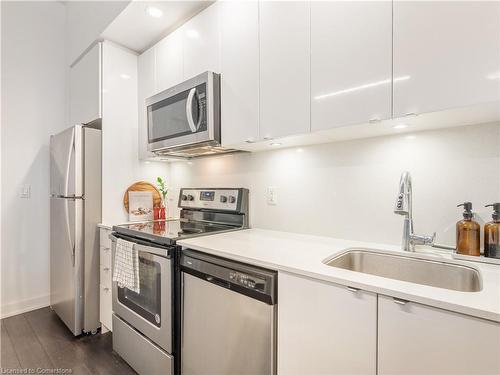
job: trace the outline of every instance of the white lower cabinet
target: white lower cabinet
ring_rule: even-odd
[[[467,374],[496,375],[500,374],[500,324],[411,302],[402,305],[395,302],[393,298],[379,295],[378,304],[378,374],[382,375],[441,374]]]
[[[354,374],[367,375],[376,373],[377,298],[375,294],[363,291],[351,291],[346,287],[285,273],[278,273],[278,374],[316,375],[325,374]]]
[[[111,240],[108,238],[111,232],[109,229],[101,228],[100,231],[100,320],[102,327],[102,332],[112,331],[112,271]]]

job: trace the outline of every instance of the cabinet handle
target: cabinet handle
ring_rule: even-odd
[[[248,138],[244,141],[247,143],[255,143],[255,140],[252,138]]]
[[[407,113],[403,116],[406,117],[412,117],[417,116],[417,113],[413,112],[408,112],[410,113]]]
[[[346,287],[348,291],[355,293],[361,290],[358,288],[353,287],[349,286]]]
[[[402,299],[394,297],[393,298],[393,302],[400,305],[405,305],[410,301]]]
[[[380,118],[372,118],[367,121],[371,124],[381,123],[379,122],[381,122]]]
[[[107,252],[108,251],[111,249],[109,247],[105,247],[104,249],[103,247],[103,251]]]
[[[102,289],[106,292],[109,292],[110,289],[106,287],[107,288]]]
[[[108,271],[111,269],[109,267],[105,267],[103,270],[107,272]]]

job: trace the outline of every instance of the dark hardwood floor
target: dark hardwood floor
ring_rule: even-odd
[[[6,374],[5,369],[34,369],[36,374],[37,368],[46,369],[72,369],[61,373],[81,374],[118,375],[137,374],[117,354],[112,351],[112,333],[100,334],[75,338],[53,311],[49,308],[40,309],[1,320],[1,343],[0,366]]]

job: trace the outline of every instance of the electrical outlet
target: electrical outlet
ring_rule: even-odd
[[[29,199],[31,195],[31,186],[29,185],[23,185],[21,188],[20,194],[20,198],[22,198]]]
[[[277,205],[277,188],[275,187],[268,187],[267,190],[267,204],[270,205]]]

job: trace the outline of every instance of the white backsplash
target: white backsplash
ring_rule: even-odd
[[[256,153],[245,153],[171,163],[169,167],[169,211],[175,215],[180,187],[245,187],[250,189],[250,222],[253,227],[383,243],[398,244],[401,238],[403,218],[392,213],[401,171],[409,170],[413,179],[413,206],[416,233],[437,233],[437,242],[454,245],[456,221],[462,218],[461,210],[455,206],[465,201],[471,201],[480,223],[490,221],[491,210],[484,208],[485,204],[500,201],[500,124],[479,125],[326,144]],[[275,187],[277,191],[277,205],[267,205],[267,187]]]

